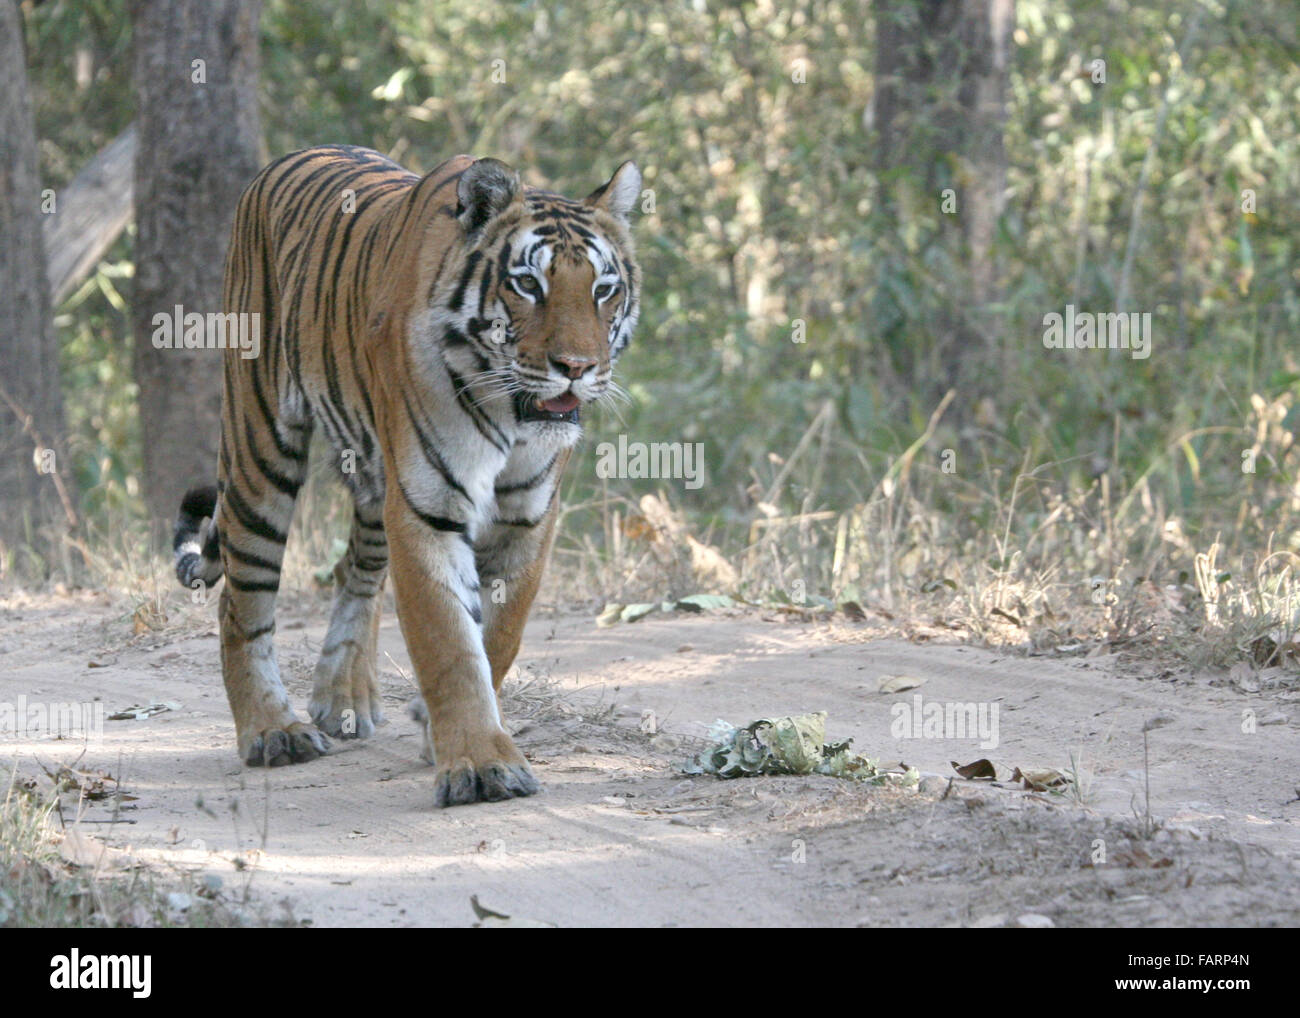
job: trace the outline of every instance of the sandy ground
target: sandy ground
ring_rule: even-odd
[[[538,798],[437,811],[416,727],[401,708],[410,695],[409,660],[391,612],[385,616],[380,655],[389,721],[368,741],[340,743],[321,761],[268,771],[239,766],[220,676],[214,610],[180,605],[161,631],[133,631],[133,618],[101,595],[0,600],[0,702],[102,699],[110,710],[160,700],[180,708],[142,720],[106,721],[103,738],[89,742],[0,734],[0,745],[26,775],[64,763],[112,773],[132,796],[113,823],[109,804],[87,803],[81,830],[157,867],[220,875],[224,894],[321,926],[472,925],[471,895],[498,912],[565,926],[749,925],[754,926],[1297,925],[1300,915],[1300,682],[1282,676],[1249,693],[1223,675],[1143,670],[1110,658],[1024,657],[969,647],[874,638],[861,627],[794,622],[753,612],[658,617],[599,630],[590,616],[536,613],[520,656],[512,728],[545,787]],[[716,717],[734,722],[813,710],[828,711],[828,735],[874,757],[910,764],[931,777],[917,790],[865,787],[826,777],[686,778],[677,769]],[[997,745],[982,749],[979,738],[895,737],[895,706],[932,701],[997,706]],[[281,608],[279,638],[281,669],[302,712],[328,609],[327,601],[304,596]],[[1000,769],[1082,765],[1083,795],[1038,793],[951,778],[952,767],[984,756]],[[1141,838],[1144,795],[1142,725],[1155,717],[1163,725],[1150,733],[1150,808],[1160,825],[1153,838]],[[882,675],[925,679],[921,687],[892,695],[877,691]],[[1243,725],[1244,710],[1268,724]]]

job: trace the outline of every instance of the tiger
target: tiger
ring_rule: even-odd
[[[625,160],[605,183],[579,201],[523,184],[519,172],[498,159],[456,155],[422,176],[367,148],[333,145],[296,151],[266,166],[238,201],[225,268],[223,308],[262,324],[258,356],[234,346],[225,354],[217,483],[186,491],[174,527],[175,575],[186,588],[207,590],[225,576],[218,604],[222,677],[235,725],[237,752],[247,766],[310,762],[331,750],[331,739],[369,738],[383,718],[376,659],[383,587],[390,572],[399,623],[414,670],[427,755],[434,765],[434,802],[440,807],[534,795],[540,783],[503,725],[498,693],[516,654],[555,534],[561,478],[581,434],[583,409],[621,393],[611,374],[639,319],[641,278],[629,224],[643,181],[635,162]],[[296,716],[281,679],[274,646],[275,606],[288,530],[307,467],[309,441],[318,427],[351,497],[353,512],[346,552],[335,568],[335,595],[308,702],[309,723]]]

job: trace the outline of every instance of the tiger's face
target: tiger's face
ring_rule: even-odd
[[[523,188],[516,173],[494,159],[482,159],[469,166],[458,181],[458,218],[469,242],[462,279],[450,293],[446,311],[457,323],[448,334],[473,364],[464,366],[498,395],[509,397],[519,423],[572,430],[576,439],[580,408],[612,393],[612,368],[627,345],[638,317],[640,279],[628,230],[628,215],[640,192],[641,175],[633,163],[624,163],[607,183],[581,201]]]

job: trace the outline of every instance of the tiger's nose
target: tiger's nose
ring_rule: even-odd
[[[585,373],[597,365],[597,361],[580,357],[551,355],[549,358],[552,365],[561,373],[572,379],[578,379]]]

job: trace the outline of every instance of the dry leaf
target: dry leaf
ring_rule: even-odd
[[[555,924],[547,922],[519,917],[513,917],[498,912],[481,905],[478,900],[477,895],[471,895],[471,907],[481,922],[475,924],[476,928],[557,928]]]
[[[175,702],[166,701],[152,703],[145,705],[132,705],[109,714],[106,720],[142,720],[166,712],[179,710],[181,705]]]
[[[1039,792],[1068,785],[1070,781],[1062,773],[1054,769],[1046,768],[1035,768],[1023,769],[1016,767],[1009,781],[1013,784],[1017,782],[1022,782],[1025,789]]]
[[[878,681],[878,692],[886,694],[901,692],[910,689],[917,688],[924,684],[926,680],[919,677],[904,675],[888,675],[880,677]]]
[[[996,779],[996,769],[988,759],[982,758],[966,765],[959,765],[954,761],[950,761],[951,765],[958,774],[964,778],[971,779]]]

